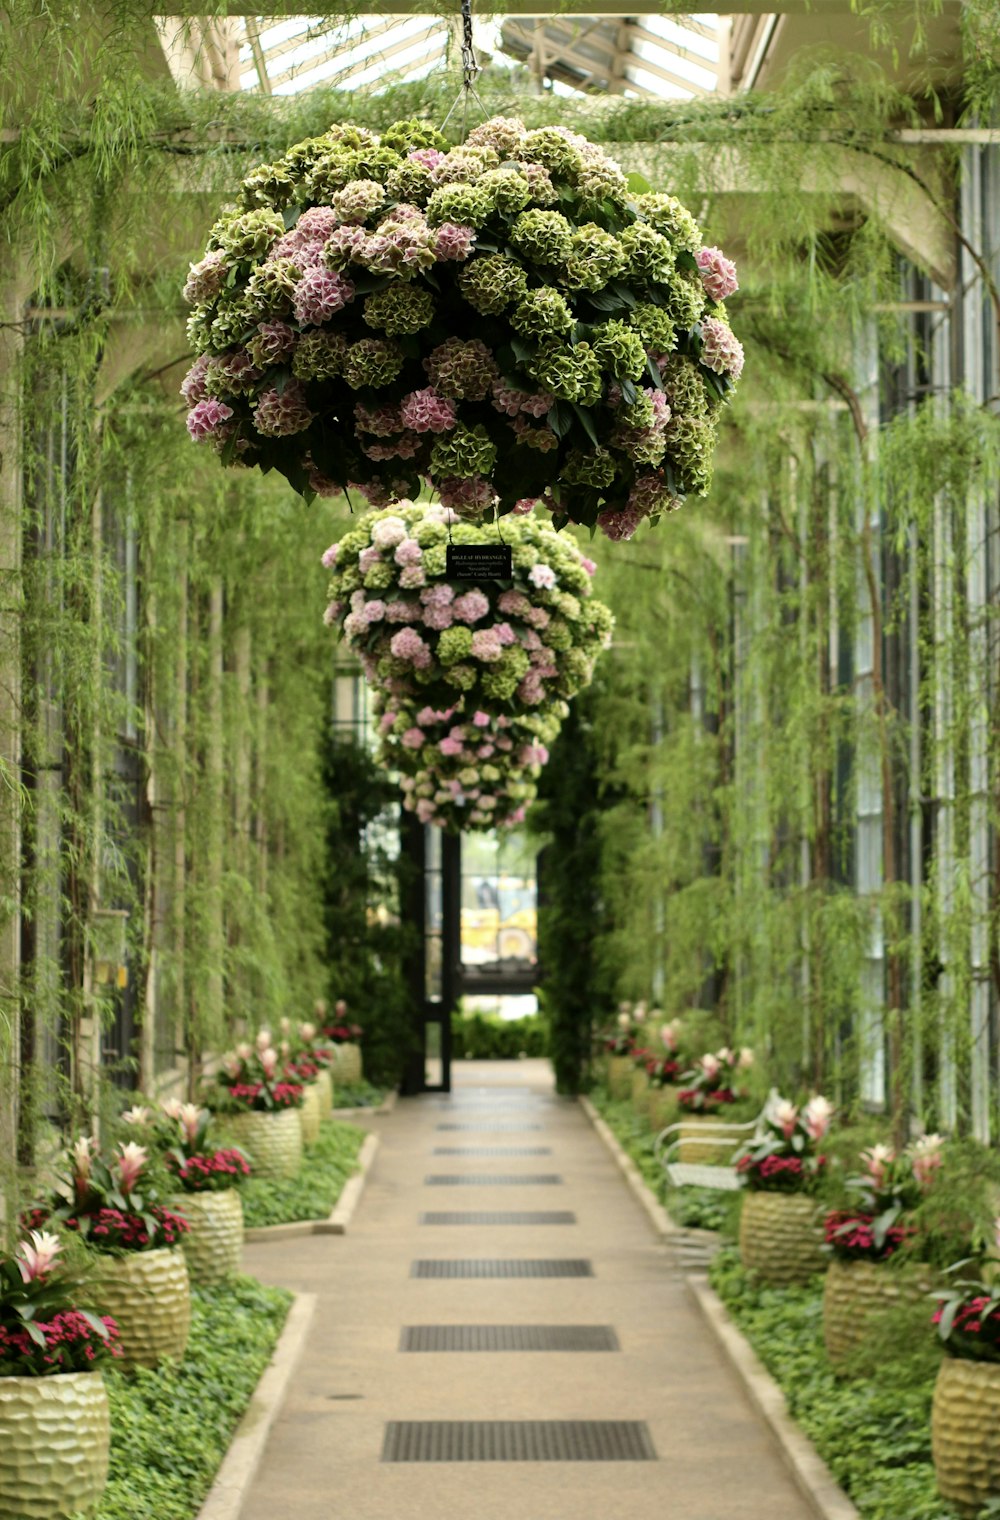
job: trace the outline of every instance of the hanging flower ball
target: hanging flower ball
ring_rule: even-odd
[[[738,289],[735,267],[718,248],[705,247],[695,220],[679,201],[624,173],[598,146],[562,126],[532,129],[500,116],[476,127],[458,148],[422,121],[396,122],[382,134],[340,124],[253,171],[242,185],[239,203],[214,225],[204,259],[191,266],[184,294],[193,307],[187,330],[198,356],[182,387],[191,438],[215,446],[225,464],[277,469],[305,496],[356,489],[378,508],[431,487],[444,503],[472,521],[542,503],[556,521],[598,526],[616,540],[709,489],[719,414],[743,370],[743,353],[722,304]]]
[[[454,828],[490,828],[518,823],[535,795],[537,778],[568,711],[568,700],[591,681],[595,659],[610,642],[614,618],[592,594],[593,567],[571,538],[560,535],[549,523],[524,515],[513,517],[499,530],[511,548],[513,579],[453,582],[447,578],[447,545],[496,545],[499,528],[461,521],[451,508],[404,503],[366,516],[322,557],[332,576],[326,621],[339,629],[376,691],[375,710],[382,762],[400,775],[404,806],[423,820]]]

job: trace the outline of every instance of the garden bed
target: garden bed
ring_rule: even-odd
[[[379,1111],[392,1089],[374,1085],[363,1079],[361,1082],[348,1084],[334,1084],[333,1093],[334,1106],[337,1111],[344,1111],[365,1109]]]
[[[300,1221],[327,1219],[334,1208],[348,1179],[357,1169],[359,1153],[366,1137],[365,1131],[353,1124],[337,1120],[325,1120],[315,1143],[305,1147],[302,1167],[296,1177],[287,1179],[251,1180],[242,1189],[245,1225],[248,1230]]]
[[[111,1408],[112,1436],[109,1482],[95,1520],[191,1520],[197,1514],[279,1339],[293,1297],[287,1290],[265,1286],[250,1277],[238,1277],[215,1288],[193,1288],[191,1338],[184,1361],[126,1375],[112,1368],[105,1372]]]
[[[824,1351],[822,1331],[822,1277],[806,1288],[756,1289],[748,1280],[733,1249],[718,1254],[708,1276],[731,1317],[783,1391],[790,1413],[865,1520],[952,1520],[955,1513],[938,1495],[931,1456],[931,1400],[941,1353],[930,1323],[931,1307],[920,1303],[887,1318],[884,1331],[872,1336],[848,1377],[835,1378]]]

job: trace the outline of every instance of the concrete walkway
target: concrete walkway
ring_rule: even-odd
[[[653,1236],[649,1224],[578,1105],[554,1097],[546,1063],[456,1063],[454,1094],[401,1101],[390,1117],[371,1121],[383,1144],[349,1235],[252,1246],[246,1252],[246,1268],[263,1279],[321,1295],[311,1339],[242,1516],[245,1520],[622,1520],[804,1520],[811,1514]],[[401,1421],[561,1421],[644,1422],[657,1460],[383,1461],[387,1425]],[[402,1352],[401,1331],[420,1326],[611,1327],[620,1350]],[[444,1278],[416,1276],[415,1262],[469,1259],[590,1261],[592,1277]],[[575,1217],[568,1223],[429,1223],[422,1215],[544,1211]],[[525,1176],[559,1181],[428,1183],[427,1177]]]

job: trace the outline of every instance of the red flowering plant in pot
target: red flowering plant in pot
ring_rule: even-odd
[[[205,1090],[205,1100],[210,1110],[222,1114],[237,1114],[251,1112],[269,1112],[300,1107],[304,1098],[304,1083],[287,1070],[287,1060],[273,1044],[269,1029],[261,1029],[252,1044],[243,1041],[223,1057],[213,1084]]]
[[[0,1377],[42,1377],[60,1373],[87,1372],[120,1355],[118,1328],[112,1317],[97,1315],[79,1305],[81,1297],[86,1297],[86,1276],[71,1269],[64,1254],[66,1244],[51,1232],[32,1230],[27,1240],[22,1240],[10,1255],[0,1253]]]
[[[320,1031],[323,1038],[336,1045],[360,1043],[363,1039],[363,1027],[349,1019],[348,1003],[343,999],[338,999],[335,1004],[333,1017],[322,1022]]]
[[[213,1117],[208,1109],[173,1098],[162,1103],[162,1116],[156,1130],[166,1169],[186,1193],[219,1192],[239,1186],[251,1175],[252,1169],[246,1154],[237,1146],[216,1146],[212,1137]]]
[[[845,1260],[886,1261],[905,1247],[917,1229],[912,1215],[933,1183],[942,1162],[943,1137],[935,1134],[921,1137],[900,1153],[886,1144],[875,1144],[860,1154],[864,1172],[848,1180],[846,1186],[858,1197],[858,1207],[833,1210],[826,1215],[824,1239],[835,1257]]]
[[[741,1084],[742,1075],[753,1066],[753,1052],[746,1047],[739,1051],[724,1047],[716,1052],[705,1052],[694,1064],[693,1068],[683,1074],[680,1079],[683,1085],[678,1095],[678,1104],[683,1112],[694,1115],[709,1116],[741,1101],[747,1095]]]
[[[102,1155],[94,1139],[82,1136],[66,1154],[51,1197],[27,1212],[23,1222],[28,1229],[40,1229],[50,1224],[78,1234],[94,1250],[114,1256],[149,1251],[178,1245],[187,1228],[186,1220],[159,1201],[165,1191],[159,1167],[150,1163],[149,1149],[133,1141],[119,1143],[110,1159]]]
[[[824,1096],[816,1095],[800,1108],[790,1101],[775,1094],[766,1106],[754,1137],[743,1147],[736,1161],[737,1172],[750,1190],[795,1193],[816,1191],[828,1160],[819,1148],[829,1129],[834,1111],[833,1106]]]

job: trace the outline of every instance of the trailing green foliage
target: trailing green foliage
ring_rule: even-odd
[[[251,1179],[241,1190],[245,1225],[249,1228],[274,1225],[301,1220],[326,1219],[333,1210],[347,1180],[357,1169],[357,1158],[366,1137],[365,1131],[352,1124],[336,1120],[324,1120],[317,1141],[305,1147],[302,1168],[294,1179]]]
[[[522,1057],[539,1058],[548,1054],[549,1032],[544,1019],[531,1015],[509,1021],[477,1012],[464,1014],[455,1012],[452,1018],[452,1054],[454,1059],[475,1059],[516,1060]]]
[[[287,1315],[292,1296],[287,1290],[265,1286],[250,1277],[237,1277],[216,1288],[192,1289],[192,1325],[188,1351],[181,1363],[125,1374],[113,1369],[105,1373],[111,1409],[112,1439],[109,1482],[95,1520],[193,1520],[225,1455],[235,1429],[272,1354]]]
[[[847,1378],[836,1378],[827,1362],[822,1339],[822,1285],[798,1289],[755,1289],[741,1268],[736,1251],[723,1251],[710,1267],[710,1280],[732,1316],[784,1392],[789,1410],[866,1520],[947,1520],[955,1513],[937,1494],[931,1457],[930,1436],[931,1397],[941,1354],[930,1323],[932,1304],[921,1304],[911,1313],[895,1317]]]

